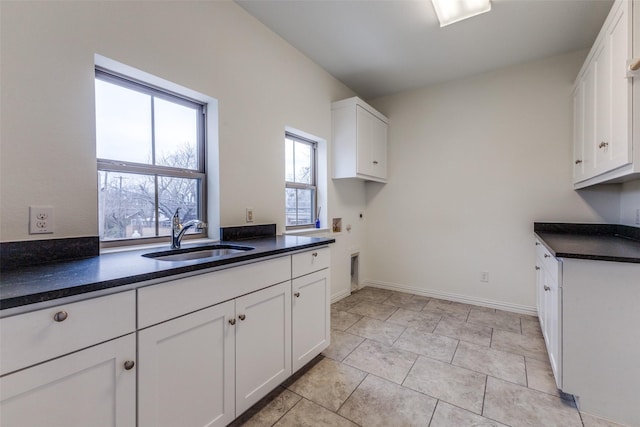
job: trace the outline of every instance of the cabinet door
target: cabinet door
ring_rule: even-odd
[[[292,285],[293,296],[292,307],[293,316],[292,323],[293,357],[293,371],[295,372],[323,351],[330,344],[330,287],[328,275],[329,270],[325,269],[293,280]]]
[[[35,427],[46,426],[82,427],[91,426],[135,426],[136,400],[136,377],[135,368],[125,369],[125,361],[135,361],[136,352],[135,335],[131,334],[0,378],[0,425],[5,426]]]
[[[228,320],[235,320],[233,300],[140,331],[138,337],[139,367],[139,427],[176,426],[225,426],[235,418],[234,397],[234,327]]]
[[[585,179],[585,165],[584,150],[585,148],[584,133],[585,122],[584,117],[584,81],[579,81],[576,86],[573,97],[574,119],[574,139],[573,143],[574,155],[573,182],[576,183]]]
[[[536,268],[536,298],[537,298],[536,302],[539,322],[540,322],[541,330],[544,331],[545,324],[544,323],[544,302],[545,294],[543,286],[544,280],[544,271],[542,268],[542,263],[537,259]]]
[[[582,160],[584,179],[590,178],[596,175],[595,164],[596,136],[596,101],[595,66],[593,62],[586,70],[582,80],[579,84],[583,93],[583,120],[582,133],[583,137],[582,141],[583,145],[582,150],[583,155]]]
[[[607,40],[610,46],[611,76],[611,120],[610,141],[606,151],[607,170],[611,170],[630,163],[631,159],[631,146],[629,127],[629,120],[631,108],[631,96],[632,84],[631,79],[626,79],[627,60],[631,55],[628,26],[628,2],[624,2],[609,28]]]
[[[374,121],[376,118],[360,106],[356,106],[356,126],[357,140],[356,144],[357,158],[357,174],[373,175],[373,149],[374,127]]]
[[[548,281],[548,288],[545,298],[546,324],[545,324],[547,347],[550,362],[556,383],[557,387],[561,389],[562,387],[561,365],[562,361],[561,356],[561,338],[562,334],[561,327],[561,289],[556,281]]]
[[[240,297],[236,301],[236,414],[241,414],[283,381],[291,374],[291,282],[289,281]]]
[[[610,45],[605,41],[600,47],[594,56],[595,90],[595,142],[596,146],[595,155],[595,165],[596,173],[603,173],[606,169],[608,146],[610,142],[611,126],[611,91],[610,58],[611,52]]]
[[[631,158],[631,144],[629,138],[629,113],[631,109],[631,81],[626,78],[626,61],[631,55],[629,44],[627,2],[622,2],[616,11],[603,39],[602,44],[594,57],[595,70],[596,102],[596,118],[595,161],[596,173],[603,173],[629,163]]]
[[[387,139],[388,125],[378,118],[374,117],[373,120],[372,157],[372,169],[371,174],[376,177],[383,179],[387,179]]]

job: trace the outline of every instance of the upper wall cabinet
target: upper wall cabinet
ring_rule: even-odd
[[[332,103],[333,178],[357,178],[385,183],[387,179],[387,143],[388,119],[358,97],[355,97]]]
[[[640,56],[640,40],[637,35],[632,39],[633,25],[640,29],[640,3],[623,0],[616,0],[576,80],[574,90],[574,143],[573,176],[574,188],[578,189],[599,183],[612,182],[620,182],[640,177],[640,144],[634,142],[632,123],[640,124],[640,120],[633,118],[640,105],[640,74],[633,79],[629,71],[632,55]]]

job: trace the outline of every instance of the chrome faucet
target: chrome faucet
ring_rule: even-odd
[[[180,247],[182,238],[187,230],[192,227],[194,227],[198,230],[202,230],[208,226],[205,222],[198,220],[190,220],[183,224],[180,223],[179,214],[180,207],[178,207],[175,212],[173,216],[172,223],[172,238],[171,249],[179,249]]]

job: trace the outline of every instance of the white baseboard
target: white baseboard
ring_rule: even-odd
[[[373,280],[364,280],[361,284],[360,288],[367,286],[404,292],[452,301],[482,306],[526,315],[537,316],[537,311],[536,307],[527,306],[485,299],[481,298],[471,297],[445,292],[392,283]]]
[[[331,296],[331,302],[332,304],[350,295],[351,293],[349,289],[347,289],[345,290],[340,292],[336,294]]]

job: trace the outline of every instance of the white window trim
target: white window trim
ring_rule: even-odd
[[[212,97],[172,82],[98,54],[94,54],[94,66],[115,72],[183,96],[207,105],[207,119],[205,124],[206,140],[205,154],[206,172],[206,194],[207,230],[207,239],[220,240],[220,212],[219,153],[219,141],[218,100]],[[148,242],[133,240],[119,240],[102,242],[101,247],[127,246],[144,244]],[[154,239],[170,241],[170,236],[162,236]],[[94,72],[91,77],[94,79]],[[201,238],[201,235],[194,238]]]
[[[327,229],[328,224],[327,219],[328,217],[327,188],[328,176],[327,171],[328,166],[327,141],[320,137],[293,127],[285,126],[285,134],[292,134],[304,139],[315,142],[316,146],[315,160],[316,186],[316,211],[320,206],[320,220],[321,228],[317,229],[306,226],[286,226],[286,211],[282,216],[284,223],[284,234],[291,234],[303,233],[311,231]],[[283,211],[286,209],[283,202]]]

